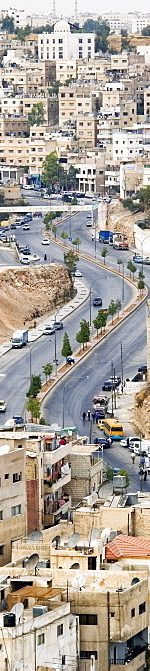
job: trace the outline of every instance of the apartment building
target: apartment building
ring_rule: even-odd
[[[85,59],[79,60],[77,62],[77,78],[78,80],[91,81],[91,80],[97,82],[105,83],[106,76],[106,72],[109,68],[109,64],[110,60],[109,58],[97,58],[91,59],[93,58],[89,58]]]
[[[143,134],[141,129],[139,127],[139,130],[129,129],[125,131],[122,130],[118,131],[113,131],[112,135],[113,147],[113,160],[120,161],[124,161],[134,159],[141,156],[143,153]]]
[[[85,147],[89,148],[93,148],[96,147],[97,143],[97,125],[98,123],[97,116],[90,114],[82,114],[77,118],[76,127],[76,138],[78,142],[78,147],[84,149]]]
[[[71,471],[71,478],[66,487],[66,491],[71,498],[72,505],[78,505],[84,498],[93,494],[93,492],[99,493],[98,492],[103,479],[103,462],[101,452],[96,447],[96,445],[83,445],[81,440],[79,444],[72,444],[72,449],[69,455],[69,460]]]
[[[128,73],[128,68],[129,64],[128,55],[126,51],[118,54],[112,54],[111,57],[111,62],[110,69],[113,71],[125,74],[126,73]]]
[[[77,78],[77,60],[75,59],[69,59],[67,60],[62,60],[64,61],[57,60],[56,63],[56,81],[60,81],[63,85],[68,80],[76,80]]]
[[[136,158],[133,163],[133,161],[129,161],[121,163],[120,168],[120,196],[122,200],[136,193],[138,189],[142,188],[144,185],[144,172],[143,157],[142,160]],[[145,173],[145,181],[146,179],[146,170]]]
[[[71,32],[71,28],[69,23],[62,19],[54,24],[54,31],[51,33],[43,33],[38,36],[38,58],[41,60],[62,60],[86,58],[94,58],[95,37],[95,33],[89,33]]]
[[[68,121],[76,121],[77,117],[86,113],[91,114],[96,111],[99,106],[99,102],[100,98],[98,91],[93,90],[93,85],[87,84],[72,84],[74,85],[64,86],[60,87],[59,94],[59,125],[61,125]]]
[[[97,193],[104,194],[105,174],[105,152],[101,151],[97,156],[93,151],[93,155],[89,153],[86,157],[81,157],[80,162],[76,162],[76,166],[77,170],[76,175],[77,185],[77,190],[84,193],[88,192],[89,193]]]
[[[2,438],[0,448],[0,519],[0,566],[10,561],[11,553],[11,547],[12,541],[25,535],[27,531],[26,514],[26,499],[25,476],[25,454],[20,443],[17,450],[6,443],[4,445],[4,438]]]

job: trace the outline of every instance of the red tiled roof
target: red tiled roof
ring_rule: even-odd
[[[136,537],[119,534],[116,538],[105,546],[105,558],[108,560],[118,560],[122,558],[150,558],[150,539],[143,537]]]

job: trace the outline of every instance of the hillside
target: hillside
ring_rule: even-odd
[[[47,266],[43,266],[18,269],[10,269],[2,270],[0,274],[0,343],[10,338],[13,331],[22,327],[25,322],[26,327],[33,326],[33,321],[35,317],[39,318],[43,315],[48,314],[57,306],[68,300],[73,289],[71,278],[69,277],[68,270],[64,267],[59,265]]]

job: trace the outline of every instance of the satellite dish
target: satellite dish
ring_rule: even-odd
[[[80,575],[74,578],[72,582],[72,586],[76,588],[77,589],[81,590],[85,585],[86,581],[83,575],[81,573]]]
[[[41,541],[43,537],[43,535],[41,531],[37,531],[33,532],[26,538],[30,541],[31,540],[32,542]]]
[[[6,444],[1,446],[0,447],[0,456],[7,454],[10,450],[10,448],[8,444]]]
[[[5,422],[4,427],[13,428],[15,427],[15,420],[12,418],[9,419]]]
[[[80,538],[80,534],[79,533],[76,533],[72,534],[69,538],[68,543],[68,547],[72,548],[76,546],[79,542]]]
[[[105,528],[101,533],[101,540],[105,545],[108,541],[109,543],[111,533],[111,529],[109,528]]]
[[[93,528],[91,533],[90,540],[93,541],[99,539],[100,539],[101,535],[101,531],[99,529],[95,528]]]
[[[22,616],[24,610],[24,606],[22,602],[18,603],[14,604],[14,605],[11,610],[11,613],[15,614],[16,618],[16,623],[17,625],[19,621],[21,616]]]
[[[37,553],[33,553],[35,554],[30,555],[27,560],[26,560],[24,564],[26,569],[29,571],[35,569],[35,568],[37,565],[39,561],[39,555]]]

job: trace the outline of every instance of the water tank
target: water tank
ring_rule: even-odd
[[[16,625],[16,616],[15,614],[10,612],[11,613],[6,613],[3,617],[3,626],[6,627],[15,627]]]
[[[46,568],[50,568],[50,560],[40,560],[37,565],[37,569],[43,568],[42,569]]]
[[[33,618],[35,618],[45,614],[48,612],[48,606],[47,606],[38,605],[33,607]]]

